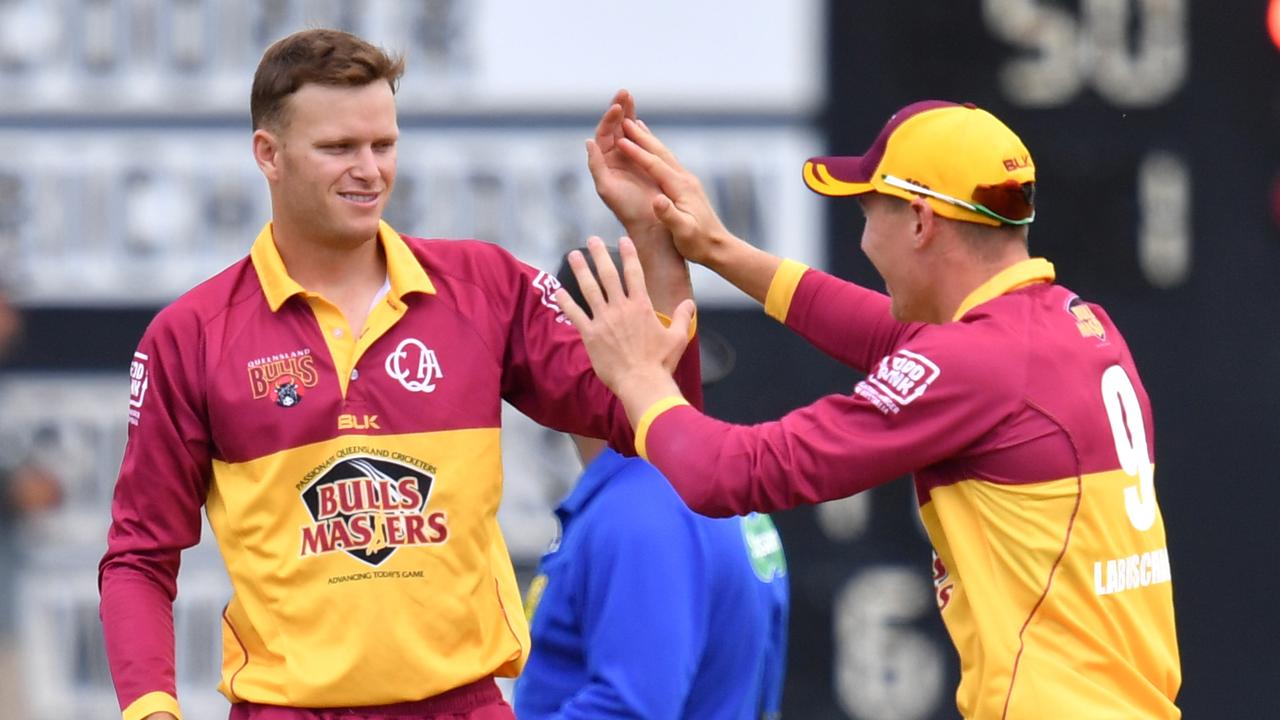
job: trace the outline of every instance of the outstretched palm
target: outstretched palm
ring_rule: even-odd
[[[588,142],[588,166],[594,180],[597,193],[628,231],[634,234],[646,229],[662,226],[653,210],[653,199],[662,194],[656,182],[623,152],[618,143],[624,136],[623,120],[636,118],[634,99],[627,90],[619,90],[597,126],[594,138]]]

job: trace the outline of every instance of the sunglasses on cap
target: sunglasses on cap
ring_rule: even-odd
[[[882,174],[884,184],[904,190],[929,197],[963,208],[1005,224],[1018,226],[1030,224],[1035,218],[1035,210],[1030,196],[1035,189],[1015,184],[1009,185],[979,186],[974,191],[975,200],[986,200],[986,205],[981,202],[970,202],[956,198],[892,175]],[[998,205],[1005,214],[993,210],[987,205]]]

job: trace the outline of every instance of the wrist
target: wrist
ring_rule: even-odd
[[[650,268],[671,267],[678,263],[685,264],[685,259],[674,244],[671,233],[660,223],[656,225],[647,224],[636,226],[630,225],[624,226],[627,237],[631,238],[642,266],[646,272],[646,279],[650,278]]]
[[[671,245],[671,232],[655,217],[651,217],[644,220],[627,220],[622,222],[626,235],[636,242],[638,250],[641,243],[650,241],[656,244],[665,241],[666,245]]]
[[[712,233],[707,235],[706,251],[703,257],[695,261],[717,272],[731,262],[736,252],[740,251],[745,242],[726,230],[720,232]]]
[[[664,398],[681,395],[679,388],[670,375],[660,366],[635,369],[618,378],[614,392],[621,401],[634,427],[644,413],[653,405]]]

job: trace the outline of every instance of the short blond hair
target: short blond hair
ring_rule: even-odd
[[[404,55],[394,56],[351,33],[330,29],[310,29],[294,33],[276,42],[265,51],[254,76],[250,100],[252,126],[254,130],[264,127],[278,129],[288,124],[286,99],[308,83],[344,87],[360,87],[381,80],[386,81],[394,94],[405,69]]]

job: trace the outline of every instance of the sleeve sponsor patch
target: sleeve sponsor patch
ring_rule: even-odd
[[[148,355],[141,352],[135,352],[130,368],[129,424],[137,426],[140,420],[141,410],[148,387],[149,381],[147,370]]]
[[[902,348],[882,359],[869,375],[855,387],[854,394],[864,398],[886,414],[895,414],[922,395],[941,373],[939,367],[925,356]]]
[[[534,288],[539,292],[541,304],[556,313],[555,322],[569,324],[568,319],[554,299],[554,293],[563,286],[556,277],[544,271],[540,271],[532,283]]]

